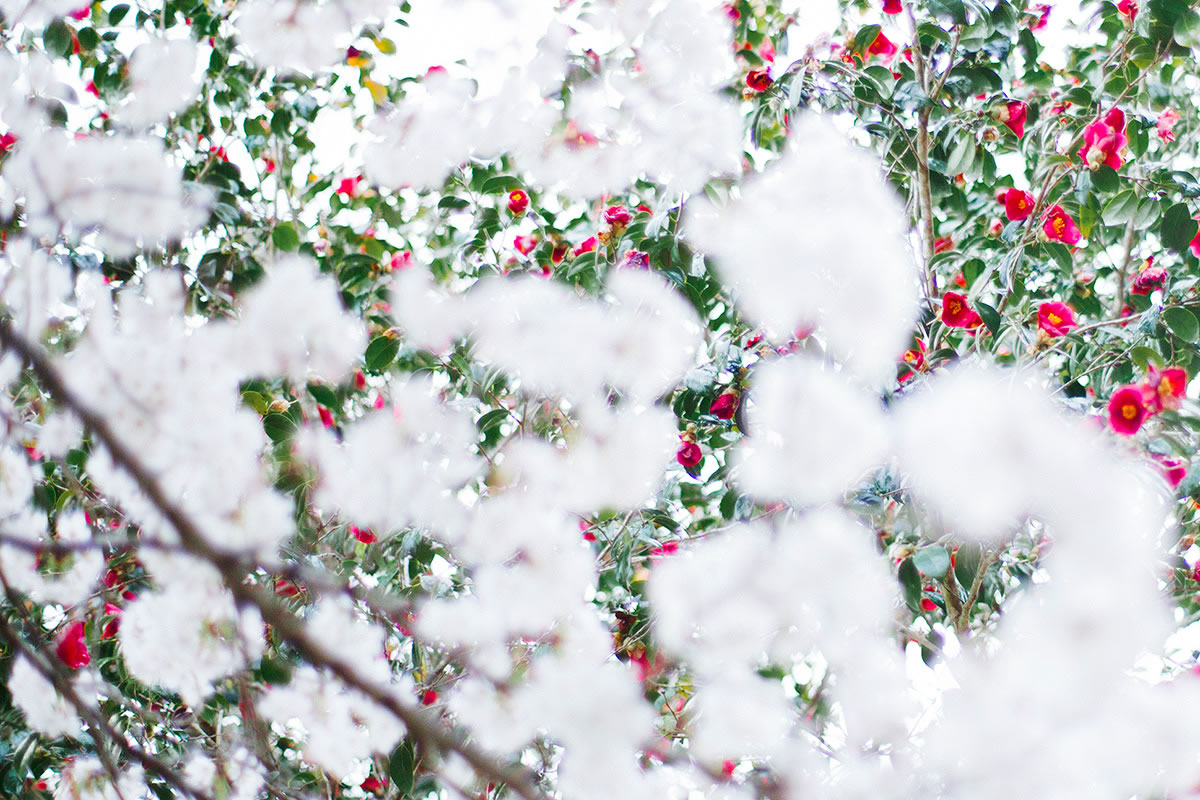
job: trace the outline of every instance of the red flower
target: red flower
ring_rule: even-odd
[[[1031,25],[1031,30],[1037,31],[1046,27],[1052,8],[1049,4],[1042,3],[1030,7],[1029,10],[1034,13],[1039,15],[1038,19]]]
[[[995,117],[1009,128],[1018,139],[1023,138],[1028,111],[1027,105],[1022,101],[1008,101],[994,112]]]
[[[1070,306],[1060,302],[1048,302],[1040,304],[1038,311],[1038,329],[1051,338],[1062,336],[1078,326],[1074,317],[1074,313]]]
[[[731,393],[724,393],[714,399],[710,407],[709,412],[718,418],[724,420],[732,419],[735,413],[739,403],[739,399],[738,395]]]
[[[1172,489],[1176,489],[1188,473],[1188,464],[1183,460],[1152,452],[1151,456],[1160,473]]]
[[[1054,205],[1047,211],[1043,224],[1043,231],[1049,240],[1060,242],[1073,246],[1081,240],[1082,234],[1074,221],[1060,205]]]
[[[889,14],[900,14],[903,10],[900,0],[884,0],[883,5],[883,12]]]
[[[294,582],[284,578],[278,578],[275,583],[275,592],[278,596],[290,598],[300,595],[302,591]]]
[[[1011,221],[1021,221],[1026,219],[1032,214],[1035,202],[1033,196],[1028,192],[1014,188],[1010,188],[1004,193],[1002,201],[1004,205],[1007,218]]]
[[[422,704],[426,706],[433,705],[438,699],[439,695],[434,689],[427,689],[422,693],[421,700]]]
[[[519,190],[515,190],[509,193],[507,208],[514,216],[519,216],[525,213],[529,205],[529,198],[526,192]]]
[[[954,243],[951,237],[941,237],[934,240],[934,253],[941,253],[951,251],[954,249]]]
[[[389,269],[392,271],[404,269],[412,265],[412,253],[408,250],[404,250],[393,255],[389,263]]]
[[[893,42],[891,42],[881,31],[867,49],[867,54],[872,55],[879,55],[886,62],[891,60],[899,50]]]
[[[632,219],[632,214],[622,205],[614,205],[608,207],[603,213],[603,220],[613,228],[623,228],[627,226]]]
[[[538,240],[536,236],[517,236],[514,240],[514,246],[517,251],[523,255],[528,255],[536,247]]]
[[[956,327],[971,330],[978,328],[982,323],[982,319],[974,310],[970,308],[964,295],[948,292],[943,297],[943,306],[941,316],[943,323],[951,327]]]
[[[1154,291],[1163,287],[1167,279],[1168,275],[1165,268],[1152,266],[1152,260],[1148,260],[1146,265],[1133,279],[1130,290],[1131,294],[1147,295]]]
[[[648,253],[637,250],[629,250],[624,255],[618,265],[619,268],[648,270],[649,266]]]
[[[379,794],[383,792],[386,787],[386,783],[380,778],[372,775],[368,777],[360,784],[360,788],[367,792],[374,794]]]
[[[228,158],[226,150],[223,147],[211,146],[209,153],[224,162],[228,162]]]
[[[751,89],[758,92],[764,92],[771,86],[773,82],[767,70],[753,70],[748,73],[745,80],[747,86]]]
[[[686,468],[692,468],[699,463],[703,458],[703,454],[701,449],[698,444],[690,441],[684,440],[680,446],[676,456],[677,462]]]
[[[120,620],[122,609],[111,603],[105,602],[104,614],[112,618],[103,626],[100,639],[103,641],[114,638],[119,630]]]
[[[339,182],[336,193],[344,195],[348,198],[352,198],[357,195],[359,182],[363,179],[361,175],[353,178],[344,178]]]
[[[325,428],[330,428],[334,427],[334,422],[331,411],[323,406],[318,406],[318,412],[320,420]]]
[[[1160,371],[1151,365],[1146,383],[1142,384],[1143,397],[1149,413],[1154,414],[1164,410],[1177,410],[1181,405],[1187,388],[1187,374],[1183,368],[1173,367]]]
[[[10,152],[13,148],[18,140],[18,138],[15,134],[8,132],[0,136],[0,151],[6,152]]]
[[[1176,139],[1173,130],[1173,126],[1180,120],[1180,115],[1172,109],[1167,108],[1158,116],[1156,124],[1156,132],[1160,139],[1166,142],[1172,142]]]
[[[370,544],[378,541],[377,536],[369,529],[362,529],[355,526],[349,526],[349,532],[360,542],[366,544]]]
[[[81,21],[90,15],[91,9],[90,5],[86,5],[78,9],[69,12],[68,15],[72,20]]]
[[[902,357],[903,362],[908,365],[911,369],[918,371],[924,370],[925,366],[925,346],[923,342],[919,340],[917,342],[917,348],[911,349],[905,352]]]
[[[1148,415],[1143,398],[1143,391],[1141,387],[1133,385],[1126,385],[1119,388],[1112,394],[1108,406],[1109,422],[1114,431],[1122,435],[1131,436],[1137,432]]]
[[[60,660],[70,669],[75,670],[87,666],[90,662],[90,656],[84,638],[84,621],[73,621],[67,625],[59,639],[56,648],[56,652]]]
[[[1102,164],[1106,164],[1115,170],[1121,168],[1123,161],[1123,155],[1128,144],[1128,139],[1125,133],[1125,113],[1113,107],[1103,119],[1092,123],[1084,129],[1084,143],[1078,154],[1088,168],[1095,170]]]
[[[585,253],[594,251],[598,244],[597,237],[593,236],[586,239],[572,251],[576,257]]]
[[[1117,7],[1118,12],[1129,18],[1131,22],[1135,20],[1138,13],[1138,6],[1135,0],[1119,0]]]
[[[923,597],[920,602],[921,607],[923,611],[930,612],[935,611],[938,607],[935,601],[927,597]]]

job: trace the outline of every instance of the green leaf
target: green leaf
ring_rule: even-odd
[[[307,388],[312,397],[321,405],[332,410],[340,406],[336,393],[329,387],[322,384],[309,384]]]
[[[72,48],[72,32],[69,26],[61,19],[55,19],[46,26],[42,34],[43,45],[47,53],[52,56],[63,57],[70,55]]]
[[[1195,342],[1200,336],[1200,322],[1192,312],[1182,307],[1175,307],[1164,310],[1162,314],[1162,320],[1175,335],[1188,342]]]
[[[86,27],[81,29],[77,32],[77,36],[81,49],[87,51],[93,51],[100,45],[100,37],[92,27]]]
[[[1142,346],[1138,346],[1131,349],[1130,356],[1135,365],[1142,371],[1146,371],[1150,362],[1154,362],[1161,369],[1165,364],[1161,355],[1156,351],[1150,348]]]
[[[264,431],[273,442],[278,442],[288,439],[298,426],[296,422],[290,415],[277,413],[268,413],[263,420]]]
[[[951,177],[967,172],[971,167],[975,158],[976,144],[972,136],[964,135],[954,147],[947,160],[946,174]]]
[[[954,557],[954,572],[959,584],[965,587],[971,586],[979,567],[982,556],[982,547],[976,543],[967,543],[959,546]]]
[[[110,25],[115,26],[124,18],[130,9],[130,5],[122,3],[115,6],[108,11],[108,20]]]
[[[1181,46],[1192,48],[1200,44],[1200,13],[1194,10],[1189,10],[1177,20],[1174,29],[1174,38]]]
[[[275,246],[279,249],[286,252],[292,252],[299,248],[300,242],[300,237],[291,223],[280,223],[274,229],[272,233],[272,240]]]
[[[522,182],[514,176],[503,175],[488,179],[483,184],[480,191],[484,194],[498,194],[510,192],[522,188]]]
[[[246,391],[242,393],[242,399],[243,403],[249,406],[261,415],[266,414],[269,406],[269,404],[262,394],[254,391]]]
[[[1001,317],[998,311],[988,304],[978,300],[975,304],[975,308],[977,312],[990,332],[994,336],[998,334]]]
[[[1163,217],[1161,231],[1161,237],[1164,245],[1173,250],[1181,252],[1186,249],[1200,227],[1192,216],[1186,204],[1178,203],[1168,208]]]
[[[964,3],[960,0],[927,0],[926,4],[931,14],[938,16],[948,16],[957,24],[966,24],[967,20],[967,11]]]
[[[409,794],[412,790],[415,778],[415,751],[412,741],[407,738],[392,753],[388,762],[388,774],[397,791],[398,797],[403,797]]]
[[[922,574],[932,578],[940,578],[945,575],[950,566],[951,559],[949,554],[945,548],[940,546],[930,546],[917,551],[912,558],[914,565]]]
[[[1117,190],[1120,184],[1120,179],[1117,173],[1109,165],[1104,164],[1092,172],[1092,184],[1099,192],[1110,193]]]
[[[477,423],[477,426],[481,432],[485,433],[494,428],[499,426],[503,421],[511,416],[510,412],[506,409],[501,408],[492,410],[481,416]]]
[[[912,611],[917,612],[921,611],[920,603],[922,596],[922,582],[918,569],[914,564],[912,558],[905,558],[899,566],[898,576],[901,583],[906,604]]]
[[[375,373],[382,373],[390,367],[398,354],[401,342],[397,339],[381,335],[372,340],[367,347],[365,354],[365,366],[368,371]]]
[[[1125,190],[1114,197],[1105,205],[1101,213],[1104,224],[1109,225],[1118,225],[1129,221],[1138,210],[1139,201],[1134,190]]]

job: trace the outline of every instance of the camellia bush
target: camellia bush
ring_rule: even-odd
[[[1190,0],[445,0],[0,0],[0,797],[67,800],[401,800],[755,800],[894,798],[1159,800],[1200,796],[1200,468],[1200,408],[1192,381],[1200,370],[1200,15]]]

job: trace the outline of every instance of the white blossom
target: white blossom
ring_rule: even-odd
[[[134,50],[129,63],[129,78],[133,96],[119,111],[120,119],[130,126],[139,127],[163,121],[171,115],[184,109],[194,100],[199,90],[199,84],[194,74],[199,53],[197,45],[189,39],[170,40],[155,38],[140,45]]]
[[[745,316],[780,340],[816,325],[834,356],[860,377],[880,386],[894,376],[894,362],[905,349],[917,314],[919,275],[905,239],[906,214],[891,189],[884,184],[877,158],[849,143],[828,121],[811,113],[796,120],[787,153],[761,175],[746,182],[740,196],[722,209],[696,202],[690,204],[686,232],[697,247],[712,255]]]

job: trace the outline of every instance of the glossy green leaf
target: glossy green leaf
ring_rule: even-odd
[[[951,561],[950,556],[946,549],[940,546],[930,546],[918,550],[913,557],[913,563],[922,574],[928,577],[938,579],[945,575],[950,566]]]
[[[1200,323],[1192,312],[1181,307],[1166,308],[1162,313],[1162,321],[1177,337],[1189,342],[1195,342],[1200,336]]]

